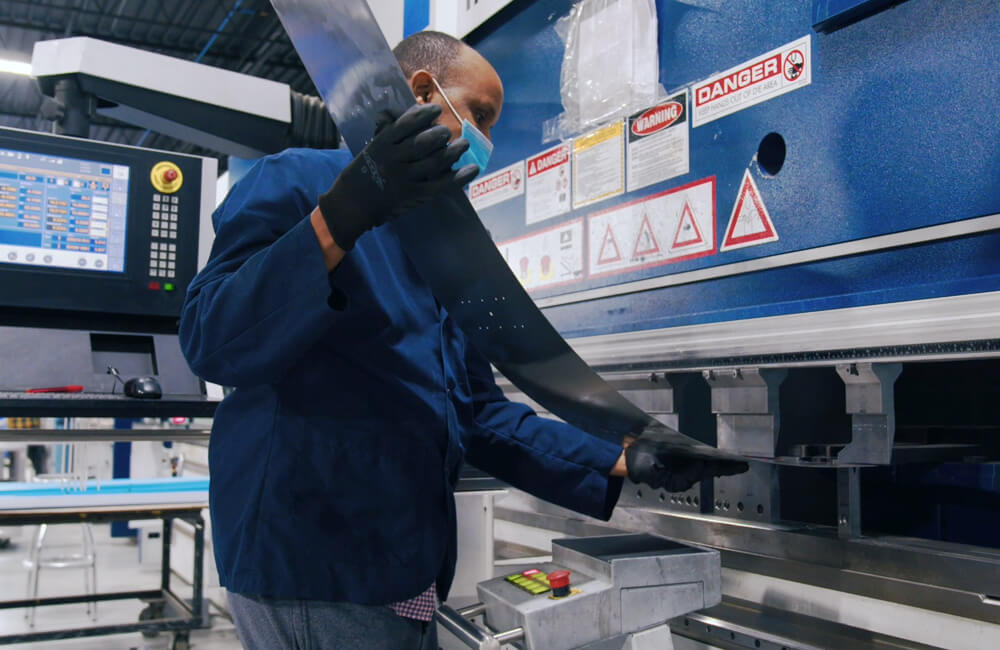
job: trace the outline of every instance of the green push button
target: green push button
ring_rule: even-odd
[[[171,292],[175,290],[175,285],[172,283],[166,283],[163,285],[163,289],[168,292]]]

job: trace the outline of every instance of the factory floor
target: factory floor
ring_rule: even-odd
[[[156,589],[159,584],[159,567],[144,568],[140,565],[137,546],[131,539],[111,538],[108,525],[94,525],[93,530],[97,552],[97,585],[100,592]],[[37,608],[34,631],[41,631],[135,622],[145,605],[137,600],[100,603],[96,623],[89,618],[84,605],[63,605]],[[171,649],[172,635],[165,633],[149,639],[135,632],[119,635],[14,644],[1,647],[19,650],[166,650]],[[0,529],[0,537],[12,537],[11,546],[0,550],[0,601],[26,598],[28,572],[23,563],[28,556],[34,527]],[[206,597],[210,600],[211,628],[193,631],[190,636],[191,648],[195,650],[238,650],[242,648],[232,624],[216,604],[225,607],[224,589],[206,587]],[[39,580],[39,597],[82,594],[84,590],[83,571],[79,569],[43,569]],[[80,527],[74,524],[49,526],[44,547],[48,553],[72,552],[80,548]],[[32,631],[25,619],[25,609],[0,609],[0,636]],[[441,650],[459,650],[466,646],[440,632]]]
[[[111,538],[109,525],[93,525],[97,557],[97,588],[101,592],[155,589],[159,587],[159,567],[144,568],[140,566],[137,547],[131,539]],[[28,554],[34,527],[4,529],[0,535],[12,538],[11,546],[0,551],[0,600],[15,600],[26,598],[28,570],[22,565]],[[56,641],[35,642],[5,646],[13,649],[54,650],[122,650],[141,649],[155,650],[171,648],[172,636],[164,632],[150,640],[135,632],[119,635]],[[219,613],[219,609],[210,605],[211,629],[192,631],[190,639],[192,648],[200,650],[234,650],[242,647],[230,621]],[[86,613],[85,606],[81,604],[42,607],[37,609],[34,631],[87,627],[95,624]],[[39,597],[84,594],[84,575],[82,569],[43,569],[40,575]],[[137,600],[102,602],[98,608],[98,625],[131,623],[137,620],[145,604]],[[71,552],[80,548],[80,527],[74,523],[49,527],[45,543],[46,552]],[[31,631],[26,620],[24,609],[0,609],[0,635]],[[208,588],[205,595],[214,603],[224,603],[224,596],[220,589]],[[175,575],[174,584],[182,584]],[[177,589],[184,596],[186,590]]]

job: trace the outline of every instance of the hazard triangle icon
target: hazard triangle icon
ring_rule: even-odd
[[[748,170],[744,174],[736,202],[733,209],[720,250],[723,251],[775,241],[779,239],[778,235],[771,218],[764,204],[759,191]]]
[[[690,247],[700,245],[705,243],[703,236],[694,217],[689,203],[685,201],[681,215],[671,248],[671,252],[677,251]]]
[[[621,261],[621,254],[609,223],[606,229],[599,252],[597,264],[602,265]]]
[[[648,214],[644,213],[639,232],[635,244],[633,252],[633,258],[639,258],[661,252],[650,222]]]

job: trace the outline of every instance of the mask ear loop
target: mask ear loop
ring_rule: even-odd
[[[444,99],[449,108],[452,112],[457,120],[461,123],[463,121],[462,119],[437,81],[433,76],[432,81],[435,86]]]

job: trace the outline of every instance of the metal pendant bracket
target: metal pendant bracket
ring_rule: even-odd
[[[774,458],[780,425],[779,408],[779,389],[788,372],[783,369],[736,368],[738,369],[710,370],[704,371],[703,375],[711,388],[711,407],[717,418],[718,446],[722,450],[764,458]]]
[[[887,464],[891,462],[895,431],[894,384],[902,370],[902,363],[861,363],[839,364],[836,369],[846,388],[846,410],[851,416],[852,441],[837,456],[838,464]]]

